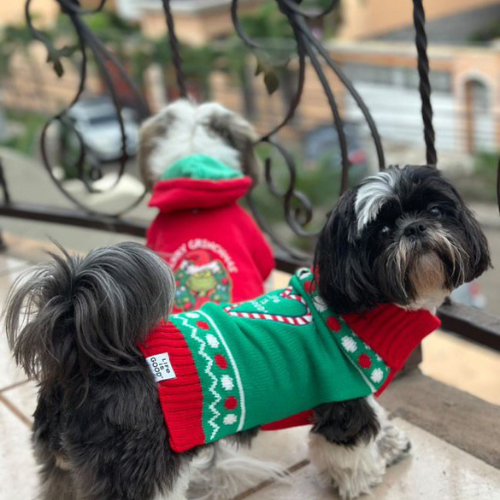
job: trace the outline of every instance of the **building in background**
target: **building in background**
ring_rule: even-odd
[[[230,0],[171,0],[172,11],[175,16],[176,32],[180,40],[193,45],[202,45],[217,39],[226,37],[234,33],[234,28],[229,13]],[[137,20],[140,24],[144,34],[151,37],[160,37],[166,33],[166,27],[163,9],[162,0],[116,0],[118,12],[129,20]],[[258,6],[263,4],[266,0],[239,0],[239,9],[242,14],[254,11]]]
[[[426,0],[426,11],[437,146],[440,151],[467,152],[496,151],[500,143],[500,42],[494,38],[499,36],[500,5],[498,0]],[[385,142],[413,146],[422,144],[420,106],[411,1],[377,0],[342,0],[342,21],[334,38],[323,42],[333,58],[340,63],[369,107]],[[279,90],[270,99],[262,83],[262,77],[254,78],[256,60],[250,56],[243,81],[215,67],[209,79],[209,88],[205,95],[249,116],[265,132],[286,115],[297,82],[295,62],[291,62]],[[45,64],[45,53],[41,44],[34,44],[33,57],[28,66],[20,53],[13,60],[12,77],[5,93],[5,104],[51,113],[70,100],[77,85],[78,76],[68,64],[64,80],[57,80],[49,65]],[[178,38],[186,44],[199,47],[216,42],[220,44],[234,34],[230,11],[231,0],[171,0]],[[165,35],[165,23],[161,0],[108,0],[106,8],[139,26],[144,36],[155,39]],[[302,103],[291,132],[294,137],[301,137],[331,122],[331,112],[325,104],[324,94],[318,78],[308,76]],[[143,70],[140,81],[154,112],[174,96],[175,79],[167,77],[172,68],[155,66]],[[328,73],[328,79],[346,120],[355,124],[362,121],[356,105],[334,76]],[[23,22],[24,1],[0,2],[0,26]],[[36,22],[53,26],[59,12],[56,0],[39,0],[33,4],[39,14]],[[270,0],[239,0],[240,16],[251,13]],[[89,80],[90,90],[95,93],[103,92],[103,87],[94,73]],[[99,4],[99,0],[81,0],[82,7],[89,9]],[[38,94],[41,88],[46,93],[42,99]],[[321,28],[314,31],[321,37]],[[204,96],[203,92],[195,92],[197,96]]]

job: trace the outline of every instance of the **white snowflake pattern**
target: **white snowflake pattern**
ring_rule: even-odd
[[[342,339],[342,344],[346,351],[352,353],[356,351],[357,347],[356,343],[354,339],[348,336],[344,336]]]
[[[219,342],[217,338],[212,334],[207,334],[206,336],[206,340],[210,347],[215,349],[219,347]]]
[[[300,279],[304,279],[309,278],[312,274],[309,268],[302,268],[298,270],[297,274]]]
[[[232,377],[228,375],[223,375],[221,379],[221,383],[224,389],[228,391],[232,390],[234,387],[234,382]]]
[[[327,305],[326,304],[322,298],[318,296],[317,296],[315,297],[314,297],[313,301],[316,308],[319,312],[323,312],[327,309]]]
[[[195,313],[185,313],[185,316],[191,319],[195,319],[199,318],[199,314]]]
[[[224,417],[223,422],[226,425],[231,425],[235,423],[236,423],[237,419],[236,415],[232,414],[229,414]]]
[[[383,371],[379,368],[377,368],[373,370],[370,377],[372,381],[376,383],[381,382],[381,381],[383,378]]]

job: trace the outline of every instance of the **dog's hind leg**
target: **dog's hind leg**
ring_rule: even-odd
[[[60,460],[42,444],[36,442],[35,449],[39,464],[41,465],[40,472],[40,489],[39,500],[79,500],[76,489],[76,486],[71,473],[68,469],[61,468]]]
[[[42,500],[79,500],[76,490],[76,485],[64,454],[61,442],[62,416],[62,393],[59,387],[53,386],[50,390],[40,391],[37,408],[34,415],[33,444],[36,459],[40,467],[39,471],[40,481],[40,492],[38,498]]]

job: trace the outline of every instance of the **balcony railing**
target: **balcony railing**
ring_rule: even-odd
[[[128,94],[140,116],[145,118],[149,113],[148,104],[138,87],[118,59],[88,26],[86,19],[104,9],[107,0],[100,0],[92,11],[85,11],[77,0],[52,0],[58,4],[77,38],[78,68],[79,81],[72,102],[49,119],[41,131],[40,146],[42,161],[47,173],[59,190],[74,206],[73,210],[61,209],[46,205],[19,203],[9,195],[8,180],[0,168],[0,182],[3,192],[3,201],[0,205],[0,215],[90,228],[137,236],[145,236],[146,226],[144,222],[131,219],[127,214],[143,200],[147,193],[145,189],[126,209],[110,216],[90,208],[72,194],[55,174],[48,147],[48,131],[51,125],[58,123],[73,130],[80,143],[80,153],[74,165],[79,180],[90,196],[98,192],[92,180],[102,175],[100,163],[94,159],[89,169],[88,149],[83,138],[68,119],[68,110],[79,101],[87,85],[90,58],[98,70],[116,109],[121,131],[122,151],[115,184],[108,189],[115,189],[123,175],[128,161],[125,127],[122,117],[123,102],[116,87],[116,74],[128,90]],[[279,189],[273,179],[274,172],[271,154],[265,162],[265,178],[268,190],[283,204],[286,223],[293,233],[304,238],[314,238],[315,234],[308,231],[314,208],[308,197],[296,189],[296,180],[299,167],[292,156],[276,138],[276,134],[290,125],[299,108],[307,75],[311,68],[318,79],[324,92],[333,123],[338,133],[342,170],[339,192],[344,192],[348,188],[349,147],[337,98],[329,83],[329,73],[334,74],[359,106],[370,133],[379,170],[385,168],[384,152],[375,121],[356,89],[311,30],[312,23],[339,8],[339,0],[333,0],[320,11],[309,12],[301,4],[301,0],[274,0],[292,30],[296,52],[293,60],[297,76],[295,90],[289,100],[289,107],[280,123],[262,136],[259,140],[281,158],[288,171],[288,185]],[[413,18],[418,59],[419,91],[422,103],[422,128],[426,149],[426,163],[438,167],[432,109],[424,9],[421,0],[413,0]],[[468,307],[449,304],[438,310],[444,328],[473,341],[500,351],[500,319]],[[311,256],[285,242],[273,229],[250,194],[248,203],[261,228],[268,234],[275,246],[278,269],[291,272],[298,266],[310,263]],[[179,96],[187,96],[188,89],[183,69],[182,51],[175,32],[175,23],[170,0],[162,0],[172,64]],[[33,25],[32,0],[26,0],[26,21],[32,36],[47,47],[50,62],[59,73],[62,69],[61,59],[66,55],[53,47],[50,37]],[[240,17],[239,0],[232,0],[228,6],[236,34],[249,50],[259,50],[261,41],[252,39],[244,30]],[[499,164],[498,197],[500,201],[500,168]]]

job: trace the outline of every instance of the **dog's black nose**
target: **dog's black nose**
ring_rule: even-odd
[[[419,222],[413,222],[404,228],[404,236],[411,237],[420,237],[424,234],[426,230],[426,226],[423,223]]]

